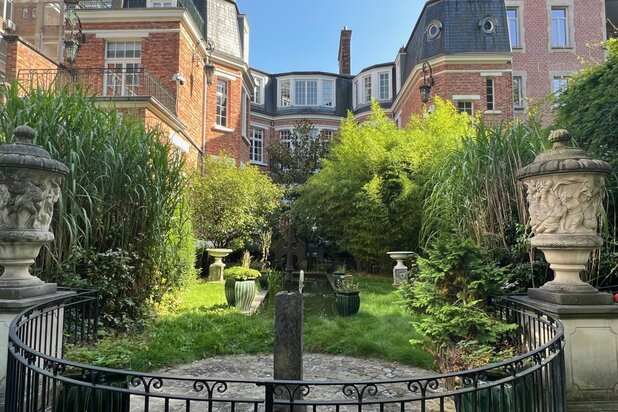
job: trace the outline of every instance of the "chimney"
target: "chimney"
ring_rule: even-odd
[[[339,67],[339,75],[351,75],[351,55],[350,51],[351,37],[352,31],[345,25],[341,32],[340,37],[340,41],[338,57]]]

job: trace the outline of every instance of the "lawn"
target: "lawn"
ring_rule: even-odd
[[[151,371],[167,366],[186,363],[217,355],[268,353],[272,351],[274,325],[272,304],[267,304],[256,314],[249,316],[240,314],[237,309],[226,306],[223,284],[197,281],[188,289],[175,309],[160,314],[159,318],[150,324],[142,334],[134,334],[121,337],[103,337],[96,350],[82,349],[70,351],[73,357],[92,364],[116,367],[129,367],[134,370]],[[337,317],[330,308],[314,313],[305,313],[305,352],[318,352],[388,360],[426,368],[433,366],[433,358],[426,352],[409,344],[409,339],[418,337],[410,324],[412,318],[403,308],[400,297],[389,278],[356,275],[361,294],[361,309],[358,315],[347,318]]]

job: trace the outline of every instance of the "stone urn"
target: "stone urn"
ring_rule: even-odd
[[[613,296],[607,293],[600,293],[597,289],[581,280],[580,273],[584,270],[592,251],[601,247],[603,242],[598,232],[603,214],[604,176],[610,172],[610,166],[604,161],[592,159],[585,151],[569,146],[570,136],[566,130],[556,130],[549,136],[553,147],[539,154],[532,163],[518,170],[518,178],[526,187],[531,229],[534,235],[530,245],[542,250],[556,277],[539,288],[532,288],[528,290],[529,297],[559,304],[613,304]]]
[[[214,248],[210,248],[206,250],[210,256],[214,258],[214,262],[209,266],[209,281],[224,281],[223,274],[225,266],[222,259],[227,256],[233,251],[232,249]]]
[[[398,285],[407,280],[408,268],[404,265],[403,261],[411,258],[414,256],[414,252],[408,251],[392,251],[387,253],[391,258],[395,259],[397,263],[393,269],[393,285]]]
[[[64,164],[51,158],[50,154],[42,148],[32,144],[36,133],[31,127],[21,126],[14,130],[14,142],[0,145],[0,265],[5,269],[0,279],[0,299],[21,299],[55,293],[58,285],[46,283],[29,273],[29,269],[38,255],[41,247],[55,239],[49,228],[53,214],[53,208],[60,196],[62,179],[70,172]]]

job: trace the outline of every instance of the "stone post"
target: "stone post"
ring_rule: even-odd
[[[292,380],[297,381],[303,379],[303,339],[304,307],[302,294],[297,292],[279,292],[275,298],[275,318],[274,351],[274,358],[273,375],[275,380]],[[303,399],[297,386],[292,385],[287,387],[288,390],[279,391],[275,391],[275,396],[281,399],[289,399],[292,393],[295,399]],[[279,409],[289,411],[291,408],[281,408]],[[294,408],[295,411],[300,409]]]
[[[555,279],[538,288],[528,289],[528,297],[514,298],[553,315],[561,321],[565,330],[565,381],[569,411],[598,410],[614,410],[618,399],[618,305],[614,304],[612,295],[600,291],[580,279],[580,274],[584,269],[592,250],[602,247],[602,238],[598,235],[599,223],[603,216],[604,176],[609,173],[611,167],[604,161],[592,159],[583,150],[567,146],[571,138],[566,130],[556,130],[550,136],[553,147],[538,155],[534,162],[518,171],[518,177],[527,189],[527,200],[529,205],[530,225],[534,235],[530,245],[541,249],[555,274]]]

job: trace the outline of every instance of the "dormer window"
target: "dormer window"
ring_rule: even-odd
[[[427,40],[432,40],[436,39],[440,36],[442,28],[442,24],[440,21],[436,20],[431,20],[433,21],[430,21],[426,29]]]
[[[496,22],[494,18],[490,17],[484,17],[479,23],[479,27],[480,27],[484,34],[491,35],[495,33],[496,29]]]
[[[278,107],[288,107],[292,106],[299,107],[315,106],[334,107],[335,103],[335,79],[299,77],[293,78],[280,79],[278,83]]]

